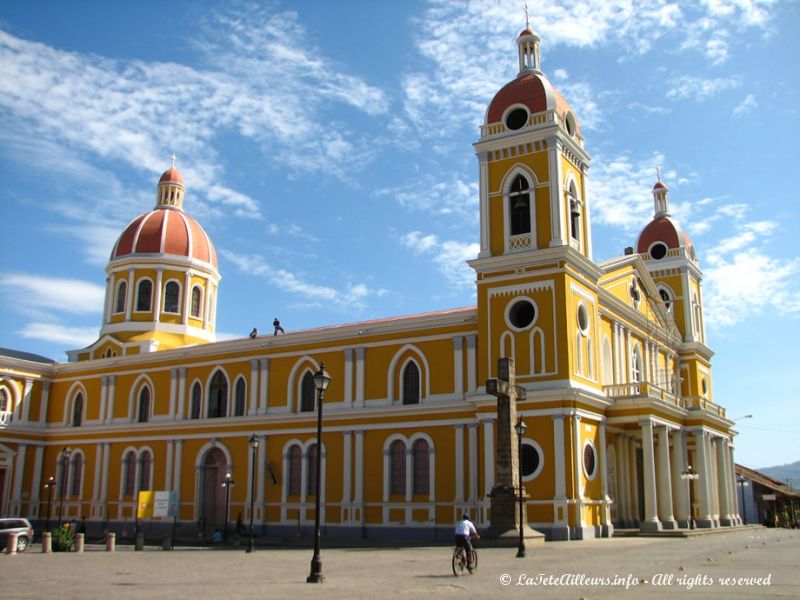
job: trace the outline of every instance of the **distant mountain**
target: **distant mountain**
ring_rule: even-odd
[[[758,469],[759,471],[784,482],[790,480],[791,486],[796,489],[800,489],[800,461],[795,461],[795,462],[782,465]]]

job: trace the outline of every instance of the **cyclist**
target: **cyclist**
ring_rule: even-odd
[[[474,537],[479,540],[480,536],[476,530],[467,513],[464,513],[461,520],[458,521],[455,526],[455,541],[456,545],[464,548],[466,553],[468,570],[472,573],[474,569],[473,562],[473,551],[470,538]]]

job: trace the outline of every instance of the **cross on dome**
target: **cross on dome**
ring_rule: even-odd
[[[174,153],[170,155],[171,163],[171,168],[175,168],[175,164],[177,159],[177,157]]]

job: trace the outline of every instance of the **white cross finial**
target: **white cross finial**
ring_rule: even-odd
[[[171,167],[173,168],[175,167],[175,163],[177,159],[177,156],[173,153],[170,158],[171,158]]]
[[[657,177],[659,182],[661,181],[660,170],[660,165],[658,165],[657,168]]]
[[[526,25],[526,29],[529,28],[529,15],[527,3],[525,3],[524,6],[525,17]]]

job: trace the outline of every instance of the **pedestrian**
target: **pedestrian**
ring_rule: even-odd
[[[244,536],[246,532],[245,526],[243,520],[242,512],[240,511],[237,516],[236,524],[237,532],[238,536]]]
[[[285,332],[279,321],[277,317],[276,317],[273,322],[274,330],[274,336],[277,336],[280,332],[281,334],[285,333]]]

